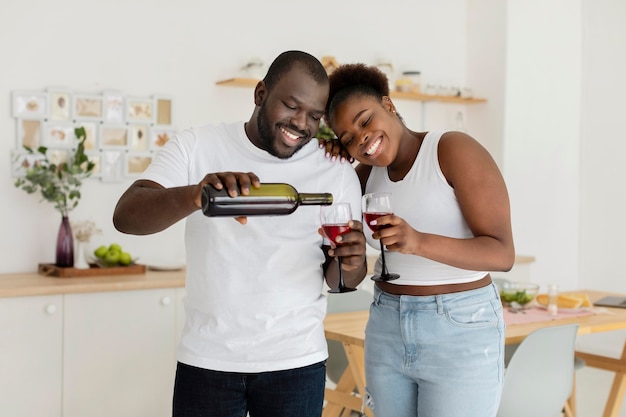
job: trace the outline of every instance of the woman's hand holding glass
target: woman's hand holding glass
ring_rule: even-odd
[[[364,195],[362,199],[363,209],[363,216],[369,228],[376,233],[381,229],[387,227],[382,218],[393,214],[390,193],[371,193]],[[381,236],[375,236],[380,242],[382,269],[381,274],[372,276],[371,279],[375,281],[388,281],[398,279],[401,275],[394,273],[389,273],[387,269],[385,257],[385,249]]]

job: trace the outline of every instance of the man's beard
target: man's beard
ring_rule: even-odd
[[[287,155],[281,153],[276,146],[275,131],[270,125],[269,118],[266,110],[265,103],[260,105],[257,121],[257,127],[262,145],[263,145],[265,150],[272,155],[281,159],[288,159],[301,149],[306,143],[300,144],[297,147],[293,148],[293,152],[291,152]],[[294,127],[290,128],[294,130],[300,132],[299,130]]]

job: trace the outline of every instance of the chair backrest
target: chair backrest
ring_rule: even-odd
[[[328,295],[327,308],[327,313],[334,313],[354,311],[367,310],[373,301],[373,294],[366,290],[359,288],[357,291],[345,293]],[[336,384],[347,367],[348,363],[342,344],[339,341],[327,340],[328,345],[329,357],[326,364],[328,378]]]
[[[497,417],[551,417],[560,416],[564,405],[572,392],[574,377],[574,362],[575,340],[579,324],[571,324],[542,328],[531,333],[523,340],[511,358],[505,373],[503,391]]]

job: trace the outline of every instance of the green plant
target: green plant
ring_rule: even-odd
[[[322,139],[327,141],[336,139],[336,135],[332,129],[327,125],[323,122],[321,122],[317,133],[315,137],[319,139]]]
[[[85,153],[86,132],[83,126],[74,129],[78,144],[75,152],[68,161],[56,164],[48,159],[47,147],[42,146],[36,149],[24,146],[25,150],[30,154],[39,154],[39,158],[32,165],[26,166],[25,175],[15,180],[15,186],[30,194],[40,191],[43,200],[50,202],[64,217],[78,205],[81,195],[80,189],[82,185],[82,181],[92,174],[95,166]]]

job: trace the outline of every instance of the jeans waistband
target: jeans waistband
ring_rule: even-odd
[[[490,275],[488,274],[479,280],[465,283],[434,285],[423,286],[417,285],[397,285],[389,282],[379,281],[376,282],[376,286],[386,293],[397,295],[404,295],[421,296],[445,294],[460,292],[481,288],[489,285],[492,281]]]

